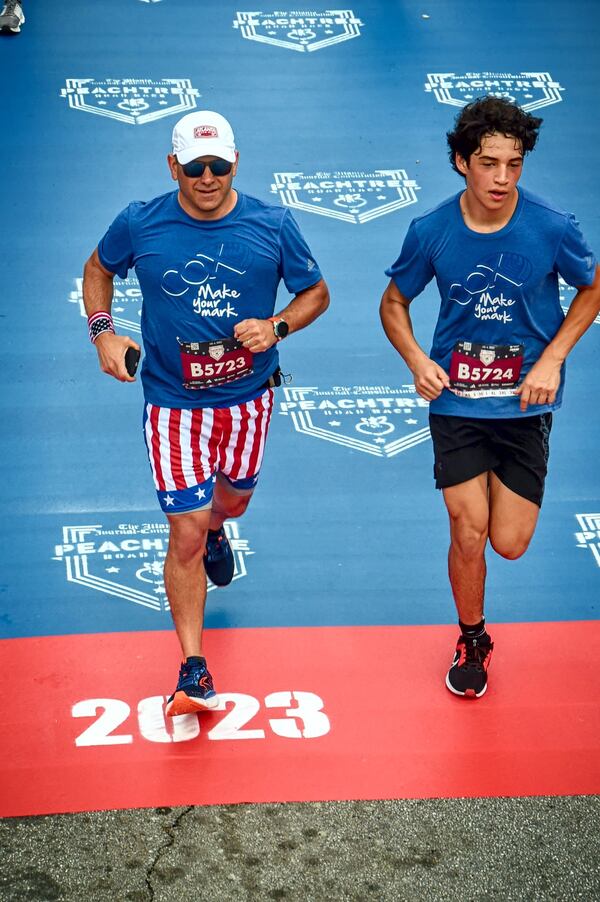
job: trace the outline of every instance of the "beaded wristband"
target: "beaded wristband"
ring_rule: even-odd
[[[112,316],[108,313],[104,311],[99,311],[88,317],[88,327],[90,340],[93,344],[101,333],[109,331],[114,334],[115,332]]]

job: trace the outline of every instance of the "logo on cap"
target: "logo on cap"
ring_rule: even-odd
[[[205,125],[194,128],[194,138],[218,138],[218,131],[214,126],[210,125]]]

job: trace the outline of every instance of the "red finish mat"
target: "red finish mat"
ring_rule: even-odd
[[[214,630],[207,633],[207,657],[225,708],[214,713],[165,719],[162,708],[176,678],[178,654],[174,635],[165,631],[4,640],[0,645],[3,660],[0,815],[11,816],[150,806],[250,802],[600,793],[600,623],[594,622],[499,625],[491,630],[496,643],[488,694],[476,701],[451,696],[443,681],[457,632],[450,626]]]

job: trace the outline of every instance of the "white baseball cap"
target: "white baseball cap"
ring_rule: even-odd
[[[180,164],[185,164],[199,157],[206,156],[215,156],[235,163],[235,141],[232,129],[228,121],[218,113],[211,111],[196,111],[186,115],[175,124],[172,135],[173,152]]]

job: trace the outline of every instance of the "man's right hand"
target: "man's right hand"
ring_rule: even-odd
[[[444,388],[450,389],[450,382],[448,374],[434,361],[428,357],[424,357],[422,361],[413,369],[414,382],[417,393],[427,401],[432,401],[439,397]]]
[[[98,355],[100,367],[103,372],[112,376],[122,382],[135,382],[136,378],[128,375],[125,365],[125,355],[128,348],[132,347],[139,351],[141,347],[128,336],[117,335],[108,331],[100,334],[96,340],[95,345]]]

